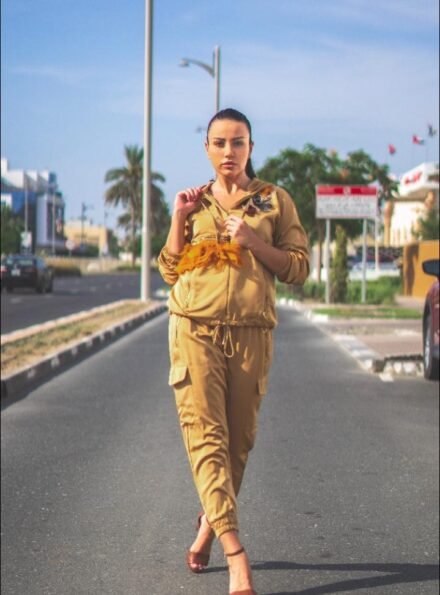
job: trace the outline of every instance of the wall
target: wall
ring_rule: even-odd
[[[113,271],[123,264],[120,260],[109,258],[86,258],[64,257],[51,257],[49,256],[44,259],[50,265],[63,267],[64,265],[66,268],[73,267],[77,267],[81,270],[82,274],[104,273]]]
[[[439,250],[440,242],[438,240],[416,243],[412,243],[404,246],[403,261],[403,275],[404,295],[424,298],[435,277],[425,274],[422,269],[422,261],[430,259],[439,258]]]

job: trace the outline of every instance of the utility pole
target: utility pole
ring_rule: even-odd
[[[56,194],[55,189],[56,188],[52,187],[52,255],[55,256],[56,250],[55,242],[56,224]]]
[[[84,224],[86,217],[86,211],[93,208],[94,207],[90,205],[86,205],[83,201],[81,204],[81,218],[80,216],[81,224],[81,234],[80,247],[82,250],[84,243]]]
[[[145,0],[145,43],[144,86],[144,133],[143,138],[144,144],[143,167],[143,189],[142,212],[141,253],[141,293],[140,297],[141,301],[148,301],[150,298],[150,262],[151,258],[150,235],[150,216],[151,194],[151,157],[152,85],[152,63],[153,7],[153,0]]]

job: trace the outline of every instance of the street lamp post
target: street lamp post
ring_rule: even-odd
[[[205,63],[195,59],[183,58],[180,64],[181,67],[188,67],[190,64],[194,64],[202,68],[210,74],[214,78],[215,82],[215,112],[217,113],[220,108],[220,46],[215,46],[213,54],[213,61],[212,65]]]
[[[150,235],[150,216],[151,194],[151,137],[152,93],[152,41],[153,7],[153,0],[145,0],[145,37],[144,92],[144,127],[143,184],[142,215],[141,250],[141,292],[140,299],[146,302],[150,297],[150,262],[151,258]]]
[[[25,172],[24,175],[24,206],[24,224],[25,232],[27,235],[28,229],[28,187],[27,176]]]
[[[55,188],[52,188],[52,254],[54,257],[56,250],[55,236],[56,230],[56,195]]]

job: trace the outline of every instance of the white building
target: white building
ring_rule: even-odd
[[[31,233],[32,250],[44,250],[48,252],[54,252],[65,248],[64,227],[64,215],[65,203],[61,193],[58,188],[57,177],[55,173],[45,170],[41,171],[31,170],[15,170],[9,169],[8,159],[1,158],[1,203],[9,206],[13,212],[21,217],[24,223],[25,230]]]
[[[416,228],[418,219],[424,215],[428,209],[433,208],[439,209],[439,164],[434,162],[429,162],[421,164],[402,175],[399,184],[398,195],[393,202],[389,236],[391,246],[401,246],[414,240],[413,231]]]

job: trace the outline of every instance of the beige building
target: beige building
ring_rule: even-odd
[[[97,246],[100,256],[104,256],[108,255],[109,249],[109,234],[112,232],[102,225],[93,225],[90,221],[70,220],[64,225],[64,233],[67,239],[66,246],[71,250],[78,250],[81,245]]]
[[[400,180],[398,194],[392,202],[388,202],[384,210],[384,243],[388,246],[402,246],[414,241],[413,232],[417,226],[418,219],[432,208],[439,209],[439,164],[434,162],[423,163],[402,175]]]

